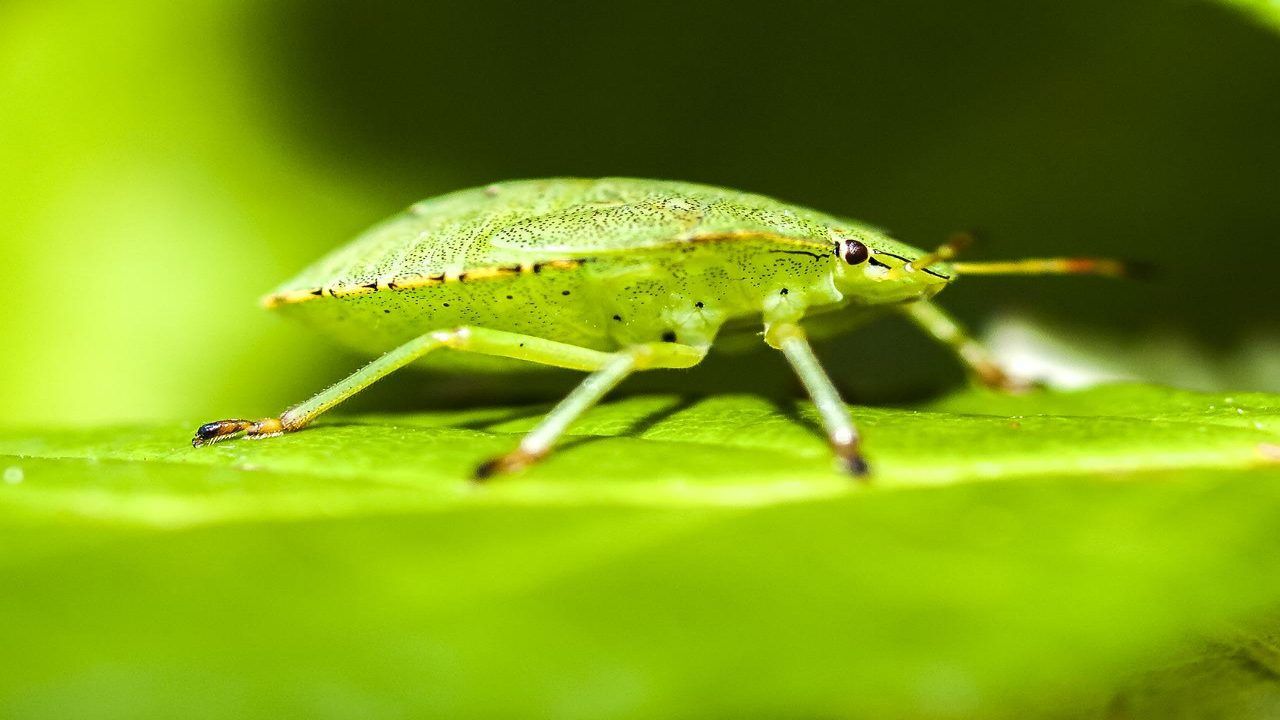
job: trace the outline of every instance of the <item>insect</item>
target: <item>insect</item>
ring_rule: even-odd
[[[201,425],[192,442],[195,447],[238,436],[265,438],[296,431],[375,381],[410,363],[473,372],[506,372],[536,364],[590,373],[513,450],[478,467],[476,478],[522,469],[545,457],[571,424],[632,373],[659,368],[686,368],[699,364],[721,334],[762,331],[763,341],[784,355],[812,399],[839,465],[856,476],[869,472],[851,414],[811,348],[808,333],[841,333],[879,312],[899,312],[953,350],[978,382],[1003,389],[1015,385],[984,349],[930,299],[959,276],[1009,274],[1125,274],[1125,265],[1106,259],[1037,259],[987,263],[952,261],[964,243],[958,238],[926,254],[870,226],[758,195],[693,183],[622,178],[507,181],[425,200],[374,227],[310,267],[264,299],[265,306],[295,318],[377,358],[349,376],[276,417],[253,421],[231,418]]]

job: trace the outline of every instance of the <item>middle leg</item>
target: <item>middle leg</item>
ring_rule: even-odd
[[[542,459],[573,422],[631,374],[640,370],[655,368],[687,368],[696,365],[705,357],[707,348],[664,342],[639,345],[613,353],[600,368],[591,374],[547,414],[538,425],[523,438],[515,450],[484,463],[475,470],[475,480],[484,480],[495,475],[520,470]]]

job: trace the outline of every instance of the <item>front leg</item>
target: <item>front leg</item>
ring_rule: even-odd
[[[781,351],[790,364],[813,401],[818,412],[830,444],[843,469],[857,477],[865,476],[869,471],[860,449],[861,440],[845,403],[814,353],[802,328],[796,322],[767,322],[765,336],[766,343]]]
[[[930,336],[950,348],[965,366],[972,378],[985,387],[1014,393],[1027,391],[1033,387],[1033,383],[1009,375],[982,344],[968,334],[962,326],[945,312],[932,303],[925,301],[916,301],[902,307],[903,313]]]

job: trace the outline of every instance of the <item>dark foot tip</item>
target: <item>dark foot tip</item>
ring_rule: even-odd
[[[488,480],[500,472],[500,459],[493,459],[480,464],[474,471],[471,478],[473,482],[482,483]]]
[[[869,465],[861,455],[851,455],[853,456],[842,457],[841,462],[842,468],[850,475],[858,479],[865,479],[870,473]]]
[[[230,421],[217,421],[201,425],[196,431],[195,435],[197,439],[207,440],[224,433],[223,429]]]
[[[192,446],[196,448],[228,438],[246,430],[253,423],[243,420],[223,420],[204,424],[197,429],[192,440]]]
[[[537,455],[518,450],[509,454],[494,458],[481,464],[473,473],[472,480],[477,483],[486,481],[498,475],[510,473],[522,470],[538,461],[544,455]]]

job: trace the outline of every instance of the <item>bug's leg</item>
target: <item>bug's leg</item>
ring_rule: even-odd
[[[475,472],[475,479],[483,480],[497,474],[518,470],[537,462],[548,454],[555,443],[572,423],[627,377],[637,371],[655,368],[687,368],[698,364],[706,355],[706,348],[666,342],[639,345],[615,353],[597,370],[590,375],[548,413],[534,429],[525,435],[515,450],[482,464]]]
[[[1006,373],[983,345],[969,335],[961,325],[937,306],[927,301],[918,301],[902,306],[903,313],[929,335],[953,350],[975,380],[987,387],[1012,392],[1024,391],[1032,387],[1031,383],[1019,380]]]
[[[253,421],[234,419],[208,423],[198,428],[192,442],[196,447],[241,435],[255,439],[275,436],[303,428],[321,414],[394,371],[436,350],[443,348],[501,356],[572,369],[597,370],[614,356],[609,353],[516,333],[471,327],[461,327],[428,333],[412,340],[379,357],[342,380],[276,417]]]
[[[812,399],[819,414],[830,443],[843,468],[854,476],[865,476],[868,472],[868,467],[860,452],[860,438],[846,405],[815,355],[802,328],[794,323],[771,323],[767,328],[765,337],[768,343],[782,352],[794,370]]]

